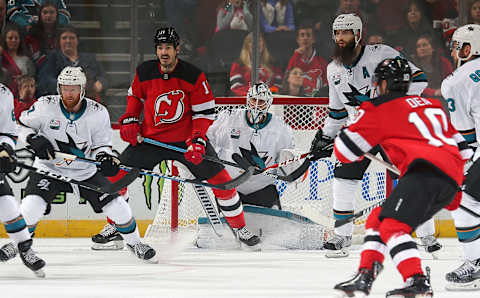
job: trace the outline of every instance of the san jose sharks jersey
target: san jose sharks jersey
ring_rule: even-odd
[[[109,115],[106,108],[100,104],[90,99],[86,98],[82,99],[82,108],[76,113],[70,113],[64,108],[60,95],[48,95],[40,98],[29,110],[22,112],[19,121],[21,125],[19,135],[20,139],[26,143],[26,139],[28,135],[33,133],[41,135],[47,138],[52,144],[55,150],[66,153],[88,158],[95,158],[96,154],[102,151],[112,154],[111,148],[112,144],[112,130]],[[33,166],[49,171],[57,173],[82,181],[89,178],[94,175],[97,170],[94,164],[78,161],[72,161],[63,159],[43,160],[36,158]]]
[[[51,3],[57,8],[58,14],[58,23],[61,25],[65,25],[69,23],[71,16],[67,8],[64,0],[7,0],[7,17],[9,21],[17,24],[22,27],[28,26],[38,22],[39,11],[41,6],[46,3]]]
[[[282,149],[294,149],[295,145],[291,128],[283,122],[280,118],[268,113],[267,120],[256,128],[253,127],[247,119],[247,110],[237,110],[232,112],[226,111],[222,112],[214,122],[208,129],[207,136],[217,152],[219,158],[232,161],[231,157],[233,153],[240,153],[239,147],[247,149],[251,149],[250,142],[254,145],[266,166],[268,166],[277,162]],[[262,175],[255,175],[245,182],[236,188],[239,193],[246,194],[250,194],[276,182],[273,178]],[[240,173],[240,169],[227,166],[227,170],[232,177],[237,177]]]
[[[480,102],[477,97],[480,91],[480,59],[474,59],[457,68],[453,73],[443,80],[441,87],[442,96],[445,98],[447,102],[452,124],[463,136],[470,145],[478,145],[478,134],[475,133],[480,127]]]
[[[14,106],[14,102],[13,95],[9,89],[4,85],[0,83],[0,102],[1,100],[0,109],[0,144],[5,143],[9,144],[13,148],[15,148],[15,140],[17,136],[17,126],[13,112]]]
[[[398,51],[386,45],[368,45],[362,46],[360,54],[356,61],[350,66],[346,66],[335,61],[330,62],[327,68],[327,77],[329,89],[329,114],[323,129],[323,133],[333,138],[348,119],[351,121],[356,113],[356,108],[346,104],[357,98],[363,101],[376,97],[372,79],[374,75],[374,70],[382,60],[389,58],[394,58],[402,55]],[[420,95],[426,87],[428,83],[426,77],[422,71],[417,67],[413,63],[409,62],[412,72],[412,83],[407,94],[416,95]]]

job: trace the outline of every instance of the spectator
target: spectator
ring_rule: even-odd
[[[34,24],[28,34],[27,34],[25,42],[32,55],[32,58],[38,69],[44,61],[47,54],[56,49],[57,45],[56,38],[58,26],[58,12],[56,7],[53,3],[46,2],[40,7],[39,14],[39,18],[38,22]]]
[[[251,63],[252,51],[252,32],[245,37],[238,61],[234,62],[231,67],[230,74],[230,79],[231,91],[238,96],[245,96],[249,88],[249,84],[251,84],[251,73],[252,67]],[[272,89],[279,89],[281,84],[282,79],[281,70],[277,67],[273,65],[273,62],[269,52],[265,44],[263,37],[260,36],[259,41],[259,57],[260,57],[258,73],[258,81],[265,82]]]
[[[404,11],[408,5],[408,0],[369,0],[367,7],[370,12],[369,19],[375,20],[375,24],[386,32],[394,33],[395,32],[405,25],[405,19],[400,12]]]
[[[399,30],[392,38],[395,46],[397,50],[402,51],[409,56],[415,53],[416,45],[416,41],[420,35],[429,35],[434,36],[439,39],[433,31],[433,23],[425,15],[425,4],[420,0],[410,0],[405,13],[406,21],[406,25]]]
[[[35,93],[36,89],[35,84],[35,77],[27,75],[21,75],[17,80],[18,87],[19,93],[18,97],[15,98],[14,105],[14,109],[15,119],[19,119],[20,115],[23,111],[27,110],[36,102]]]
[[[246,1],[242,0],[225,0],[224,7],[219,9],[217,15],[217,25],[216,32],[227,29],[231,29],[251,31],[253,27],[253,17],[249,9]]]
[[[43,64],[39,70],[37,78],[38,84],[38,96],[57,93],[57,78],[63,68],[67,66],[81,66],[85,73],[87,78],[86,96],[99,101],[102,93],[106,88],[106,76],[102,66],[96,60],[93,54],[78,52],[79,37],[75,28],[68,26],[59,29],[58,40],[58,49],[48,54]]]
[[[383,35],[377,32],[375,33],[370,34],[367,40],[367,44],[370,45],[380,44],[384,44],[384,40],[385,42]]]
[[[468,11],[469,13],[469,19],[468,23],[471,24],[471,23],[476,24],[480,24],[480,0],[475,0],[477,1],[472,1]]]
[[[416,52],[412,59],[417,66],[423,70],[428,79],[428,87],[423,91],[422,95],[427,96],[441,96],[441,86],[442,80],[450,74],[453,70],[452,64],[450,62],[446,57],[442,56],[436,48],[432,37],[427,35],[421,35],[416,41]]]
[[[292,67],[291,69],[286,71],[282,84],[281,88],[279,93],[285,95],[289,95],[302,97],[305,96],[304,87],[303,88],[304,80],[304,74],[302,70],[298,67]]]
[[[69,24],[71,16],[65,4],[65,1],[61,0],[17,0],[13,1],[8,1],[7,8],[7,17],[10,22],[17,24],[20,28],[24,28],[27,33],[30,30],[31,26],[37,22],[39,14],[38,9],[41,5],[48,3],[53,3],[57,9],[58,13],[59,24],[64,25]]]
[[[291,31],[295,30],[294,10],[291,1],[287,0],[262,0],[261,3],[262,8],[262,12],[260,15],[260,25],[264,33],[269,33],[277,31]]]
[[[294,52],[288,64],[287,71],[295,67],[299,67],[304,73],[304,87],[306,95],[311,95],[321,88],[327,85],[326,71],[327,63],[324,58],[320,57],[317,52],[313,47],[315,40],[313,33],[313,25],[309,23],[303,23],[297,27],[297,41],[298,47]]]
[[[0,43],[2,48],[1,55],[1,64],[8,74],[11,79],[8,85],[14,96],[18,96],[18,89],[16,79],[22,75],[29,75],[34,76],[36,70],[33,62],[30,58],[27,48],[24,43],[23,37],[18,27],[12,24],[8,24],[3,32]]]

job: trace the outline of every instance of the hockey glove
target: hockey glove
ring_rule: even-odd
[[[186,160],[196,165],[200,164],[203,160],[203,155],[205,154],[206,150],[206,146],[207,144],[205,139],[201,137],[197,137],[193,138],[190,138],[186,140],[187,148],[187,152],[183,153]]]
[[[312,142],[310,151],[311,151],[312,156],[309,160],[313,161],[317,160],[321,158],[326,158],[331,156],[333,151],[334,145],[334,139],[328,136],[323,134],[322,130],[318,130]]]
[[[105,152],[99,152],[96,156],[96,161],[100,162],[100,165],[97,166],[102,174],[107,177],[115,176],[119,171],[120,160],[116,157]]]
[[[138,141],[137,138],[140,133],[141,129],[139,121],[139,117],[136,115],[128,113],[126,113],[120,117],[119,122],[121,126],[120,127],[120,133],[121,139],[129,143],[134,146],[136,145]]]
[[[54,147],[48,139],[41,135],[31,134],[27,136],[26,140],[27,142],[33,150],[36,156],[37,156],[41,159],[46,159],[44,160],[53,159],[55,156]]]
[[[4,143],[0,144],[0,172],[3,173],[9,173],[14,171],[16,167],[16,161],[15,152],[13,148],[8,144],[7,143]]]

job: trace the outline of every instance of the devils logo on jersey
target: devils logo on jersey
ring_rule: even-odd
[[[154,120],[156,125],[163,123],[173,123],[179,121],[182,117],[184,113],[185,109],[183,101],[185,95],[182,90],[173,90],[169,92],[159,95],[155,100],[154,107],[155,113]]]

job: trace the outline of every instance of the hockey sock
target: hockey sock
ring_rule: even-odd
[[[5,229],[8,235],[14,242],[18,244],[20,242],[30,239],[30,235],[26,226],[26,223],[23,217],[20,213],[20,208],[17,202],[13,196],[9,195],[5,195],[0,197],[0,219],[4,224]]]
[[[359,268],[363,268],[372,269],[373,262],[380,262],[382,265],[387,251],[387,246],[383,242],[380,236],[378,229],[381,223],[378,217],[381,211],[381,207],[376,207],[378,208],[373,209],[366,221],[365,226],[366,234],[364,239],[364,243],[362,247],[361,257],[360,262]]]
[[[116,224],[116,227],[119,232],[127,243],[131,245],[135,245],[137,243],[141,242],[137,225],[135,219],[132,217],[127,223],[123,224]]]
[[[462,244],[463,249],[466,260],[472,261],[480,258],[480,218],[477,217],[460,208],[450,212],[453,218],[459,242]],[[462,193],[462,205],[475,212],[480,213],[480,202],[476,200],[466,193]]]
[[[137,226],[135,221],[132,215],[131,209],[127,202],[121,197],[118,197],[113,200],[103,207],[103,211],[110,219],[114,221],[118,231],[120,232],[127,243],[132,245],[136,243],[140,242],[140,238]]]
[[[23,215],[27,225],[30,233],[34,232],[37,224],[43,215],[47,207],[47,204],[43,198],[37,195],[28,195],[23,199],[20,207],[22,215]]]
[[[405,281],[410,277],[416,274],[423,274],[419,252],[416,243],[410,235],[412,230],[410,226],[395,219],[390,218],[386,218],[381,222],[379,230],[382,241],[387,244],[387,246],[393,261]]]
[[[228,190],[212,189],[213,192],[217,199],[218,204],[227,221],[232,228],[241,228],[245,226],[245,222],[243,208],[241,201],[237,192],[235,189]],[[231,177],[225,169],[213,177],[207,180],[209,183],[216,184],[223,183],[231,180]]]
[[[433,235],[435,234],[435,223],[433,218],[431,218],[416,228],[415,232],[417,237],[423,237]]]
[[[354,196],[358,188],[359,180],[354,180],[338,178],[333,178],[333,211],[335,220],[344,219],[348,218],[353,216],[354,212],[355,197]],[[340,227],[334,229],[335,234],[345,236],[351,236],[353,233],[353,222],[344,225]]]

